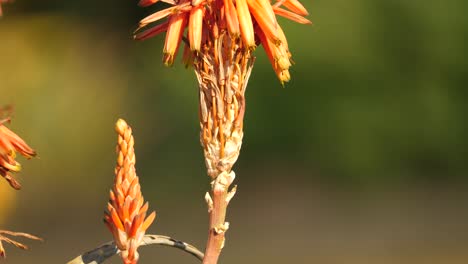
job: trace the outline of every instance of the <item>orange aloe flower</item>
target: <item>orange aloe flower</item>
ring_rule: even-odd
[[[112,233],[114,237],[114,241],[121,252],[121,256],[125,264],[137,264],[139,257],[137,249],[141,243],[146,231],[155,218],[156,214],[154,210],[147,218],[146,215],[149,205],[145,203],[140,188],[139,179],[136,174],[135,165],[134,140],[131,129],[124,120],[119,119],[116,124],[116,130],[118,134],[117,155],[118,153],[117,164],[115,170],[115,178],[113,187],[110,192],[110,199],[104,217],[104,222]]]
[[[5,126],[4,124],[11,119],[7,118],[0,121],[0,176],[4,177],[14,189],[20,189],[21,185],[13,178],[10,172],[18,172],[21,168],[20,164],[15,160],[16,156],[16,151],[27,158],[33,158],[37,153],[31,148],[17,135]],[[42,241],[42,239],[38,237],[25,233],[19,232],[15,232],[4,230],[0,230],[0,257],[6,257],[6,252],[3,246],[3,242],[5,242],[21,249],[29,249],[26,245],[16,241],[8,236],[22,237]],[[0,117],[2,114],[5,109],[0,109]]]
[[[302,24],[312,24],[306,17],[308,13],[304,6],[297,0],[279,0],[273,4],[268,0],[160,0],[173,6],[159,11],[141,20],[137,31],[155,22],[167,17],[167,21],[153,26],[135,35],[135,39],[142,40],[150,38],[163,32],[167,32],[165,41],[163,62],[167,65],[172,65],[184,35],[185,28],[188,28],[187,38],[187,45],[193,53],[203,52],[203,47],[208,43],[216,39],[223,30],[228,32],[232,39],[241,38],[245,48],[251,50],[255,49],[257,41],[262,44],[278,77],[282,83],[290,80],[289,69],[292,63],[286,37],[278,23],[276,17],[278,15]],[[145,7],[160,1],[158,0],[140,0],[139,5]],[[190,56],[184,56],[187,61]]]
[[[20,189],[21,185],[13,178],[10,172],[17,172],[21,170],[21,165],[15,160],[16,156],[16,152],[18,152],[25,157],[29,159],[35,156],[36,152],[30,147],[17,135],[5,126],[4,123],[10,119],[6,119],[1,121],[0,122],[0,175],[7,180],[12,187],[16,189]]]

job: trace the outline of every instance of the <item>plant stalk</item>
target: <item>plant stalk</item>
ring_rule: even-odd
[[[67,264],[97,264],[102,263],[109,258],[115,255],[121,253],[113,240],[83,254],[68,262]],[[172,238],[166,236],[156,235],[145,235],[142,241],[141,246],[150,245],[160,245],[178,248],[196,257],[197,259],[202,260],[204,256],[203,253],[193,246],[184,242],[176,240]]]
[[[213,264],[217,263],[220,254],[225,242],[225,234],[229,227],[229,223],[225,222],[227,207],[236,190],[235,186],[229,193],[229,187],[234,179],[234,172],[229,173],[223,172],[216,179],[212,184],[211,197],[207,192],[207,200],[209,211],[209,231],[207,244],[205,252],[205,256],[203,260],[203,264]]]

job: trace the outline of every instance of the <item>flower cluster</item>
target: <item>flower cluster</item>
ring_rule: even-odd
[[[136,175],[135,164],[134,141],[131,129],[124,120],[119,119],[116,124],[116,130],[118,134],[118,140],[117,151],[118,155],[115,175],[114,185],[110,193],[110,199],[104,217],[104,221],[114,237],[114,241],[121,252],[121,256],[125,264],[136,264],[139,258],[137,250],[141,243],[146,231],[157,215],[153,211],[147,218],[146,215],[149,206],[148,203],[144,204],[144,199],[142,195],[138,176]]]
[[[20,137],[5,126],[4,123],[10,119],[6,119],[1,121],[0,122],[0,176],[4,177],[8,181],[12,187],[16,189],[20,189],[21,185],[13,178],[10,172],[17,172],[21,170],[21,165],[15,160],[16,156],[16,152],[18,152],[25,157],[29,159],[35,156],[36,152],[23,141]]]
[[[303,17],[308,15],[307,9],[297,0],[280,0],[273,4],[268,0],[160,0],[173,6],[159,11],[141,20],[137,31],[161,19],[168,17],[167,21],[156,25],[136,34],[134,39],[143,40],[167,31],[165,40],[163,61],[167,66],[172,64],[179,48],[182,39],[186,39],[189,50],[196,54],[205,52],[205,46],[216,40],[222,31],[226,31],[232,39],[240,38],[245,49],[252,50],[261,42],[278,77],[282,83],[290,80],[289,68],[292,62],[285,34],[277,22],[276,14],[302,24],[310,24],[311,22]],[[140,0],[139,6],[148,6],[160,1],[158,0]],[[186,28],[188,28],[187,36],[183,36]]]

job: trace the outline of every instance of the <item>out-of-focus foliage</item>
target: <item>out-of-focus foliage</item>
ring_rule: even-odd
[[[436,1],[357,1],[340,1],[334,5],[320,1],[303,3],[310,9],[314,27],[300,26],[285,20],[280,21],[286,29],[297,64],[293,67],[293,81],[284,89],[276,82],[261,49],[257,51],[259,58],[248,91],[247,137],[241,162],[254,164],[274,159],[296,166],[309,166],[326,178],[371,180],[388,178],[396,181],[420,178],[427,179],[443,176],[457,179],[466,173],[466,123],[464,117],[467,110],[463,102],[466,95],[466,49],[462,39],[468,32],[468,20],[463,13],[463,4],[450,1],[442,5]],[[69,113],[56,108],[65,120],[74,110],[81,113],[78,118],[92,122],[83,110],[93,113],[107,109],[124,113],[144,112],[146,124],[163,131],[168,122],[185,128],[172,131],[158,144],[183,146],[197,137],[195,128],[196,90],[193,74],[179,66],[167,69],[161,66],[159,49],[162,44],[162,37],[143,43],[130,42],[130,32],[144,11],[126,2],[104,1],[75,3],[71,1],[19,1],[0,24],[2,35],[2,76],[2,87],[18,97],[14,102],[18,107],[25,99],[34,104],[58,104],[60,92],[75,104],[65,104]],[[115,96],[137,104],[130,111],[119,107]],[[80,98],[87,108],[77,107],[80,102]],[[60,123],[65,131],[72,128]],[[53,133],[62,134],[59,127]],[[99,103],[106,96],[106,104]]]

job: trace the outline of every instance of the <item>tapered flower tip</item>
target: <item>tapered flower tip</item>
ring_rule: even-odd
[[[137,247],[141,244],[144,234],[155,218],[155,211],[146,217],[149,205],[145,204],[135,167],[134,139],[132,135],[132,129],[123,119],[119,119],[115,125],[115,129],[118,135],[117,152],[117,164],[115,170],[115,175],[114,184],[110,192],[110,197],[107,209],[104,214],[104,222],[114,237],[115,243],[121,252],[121,256],[124,263],[137,263],[138,259]]]
[[[124,132],[128,127],[128,125],[125,120],[121,119],[118,119],[118,120],[115,125],[115,128],[116,132],[120,134]]]

